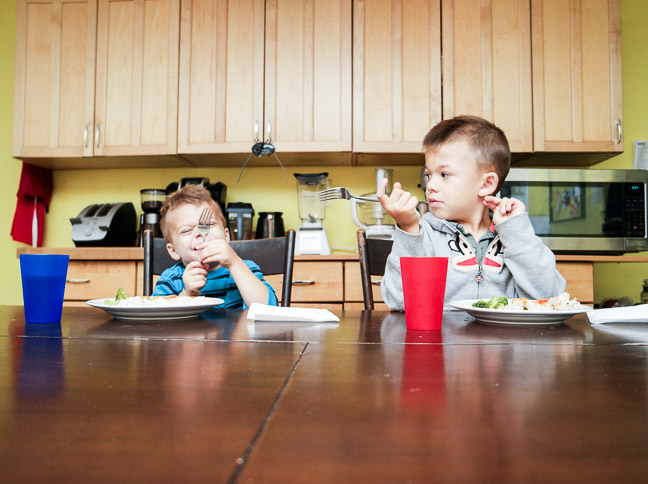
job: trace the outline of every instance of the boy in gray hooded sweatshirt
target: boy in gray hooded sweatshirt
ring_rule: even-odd
[[[449,258],[445,298],[445,303],[460,299],[489,298],[493,296],[540,298],[556,296],[565,290],[566,281],[556,269],[555,256],[535,234],[523,202],[513,198],[499,198],[495,196],[507,176],[510,166],[510,152],[508,142],[502,130],[486,120],[472,116],[460,116],[439,122],[424,138],[426,195],[430,211],[421,217],[416,209],[418,200],[396,182],[389,197],[385,193],[387,179],[378,188],[378,200],[397,223],[392,251],[388,258],[381,287],[384,300],[391,309],[403,311],[404,305],[400,264],[400,257],[445,257]]]

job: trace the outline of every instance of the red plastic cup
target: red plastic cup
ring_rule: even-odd
[[[440,330],[442,322],[448,259],[441,257],[402,257],[400,261],[403,286],[406,325],[408,330],[425,331]]]

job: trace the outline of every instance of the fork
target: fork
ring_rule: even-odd
[[[322,201],[326,201],[334,199],[344,199],[349,200],[353,198],[365,201],[374,202],[378,202],[378,199],[375,197],[366,197],[356,196],[352,194],[346,187],[334,187],[318,192],[319,200]]]
[[[204,208],[201,213],[199,219],[197,227],[199,233],[203,238],[204,242],[207,234],[208,235],[211,229],[211,222],[213,214],[211,208]]]

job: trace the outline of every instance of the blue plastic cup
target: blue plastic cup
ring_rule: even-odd
[[[69,255],[29,254],[20,254],[20,261],[25,319],[26,323],[59,323],[61,318],[69,259]]]

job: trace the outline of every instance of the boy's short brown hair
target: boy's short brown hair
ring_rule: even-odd
[[[510,169],[511,156],[508,141],[503,131],[492,123],[480,117],[467,115],[463,115],[444,120],[437,124],[428,132],[423,141],[424,150],[437,147],[443,144],[463,139],[468,143],[475,155],[475,161],[481,168],[497,173],[499,180],[497,188],[493,195],[499,191]]]
[[[223,228],[227,228],[226,220],[220,207],[213,199],[208,190],[201,185],[191,184],[183,187],[167,196],[161,208],[160,213],[161,217],[160,222],[160,228],[166,240],[169,241],[166,223],[167,214],[171,211],[185,204],[198,205],[206,203],[212,208],[214,215]]]

